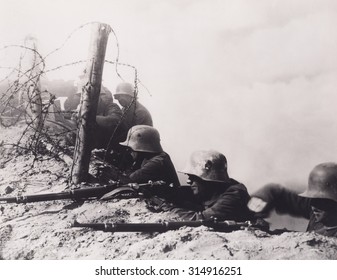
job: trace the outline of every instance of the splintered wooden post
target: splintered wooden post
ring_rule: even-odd
[[[86,67],[84,81],[86,82],[82,89],[80,105],[78,134],[76,139],[71,176],[72,183],[77,184],[86,181],[88,176],[92,146],[95,134],[95,122],[100,92],[106,49],[109,34],[112,30],[108,24],[95,23],[92,28],[89,50],[89,54]]]
[[[28,74],[24,78],[25,81],[24,92],[28,95],[24,97],[20,96],[19,100],[25,99],[28,103],[26,107],[28,115],[29,115],[34,128],[37,132],[41,131],[43,126],[42,109],[41,86],[40,80],[41,70],[41,57],[39,57],[37,49],[37,39],[31,36],[27,36],[25,39],[25,46],[30,49],[26,51],[27,55],[23,58],[26,60],[26,67],[27,69],[23,69],[23,71],[30,69]]]

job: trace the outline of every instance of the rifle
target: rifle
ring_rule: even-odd
[[[154,223],[80,223],[75,220],[71,225],[71,227],[86,227],[90,228],[94,230],[108,232],[165,232],[171,230],[176,230],[184,226],[189,227],[194,227],[205,226],[221,232],[229,232],[246,228],[257,228],[253,223],[249,221],[243,222],[237,222],[229,220],[219,222],[214,219],[212,220],[184,221],[170,221]]]
[[[154,182],[150,181],[147,183],[141,184],[135,183],[131,183],[122,185],[118,182],[114,182],[111,184],[98,187],[92,187],[75,189],[67,191],[56,193],[49,193],[32,195],[9,197],[0,197],[0,203],[17,203],[15,204],[25,203],[47,201],[67,199],[71,199],[74,201],[80,201],[88,199],[101,199],[105,194],[112,193],[108,198],[130,198],[138,196],[138,191],[143,188],[167,184],[163,181],[158,181]],[[107,198],[103,199],[107,201]]]

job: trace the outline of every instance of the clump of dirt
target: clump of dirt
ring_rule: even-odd
[[[252,229],[235,231],[229,233],[217,232],[203,226],[195,228],[183,227],[179,229],[161,233],[134,233],[122,232],[112,233],[82,228],[71,227],[71,223],[75,220],[84,223],[129,222],[155,222],[174,219],[169,213],[152,213],[147,209],[144,201],[140,198],[127,199],[106,201],[93,200],[76,203],[70,200],[60,200],[21,204],[9,203],[0,205],[0,259],[33,259],[37,260],[48,259],[117,259],[121,260],[146,259],[228,259],[238,260],[255,259],[337,259],[337,239],[310,233],[300,232],[287,232],[277,235],[271,235],[262,231]],[[12,196],[53,192],[61,192],[70,188],[67,184],[70,171],[70,161],[43,157],[34,161],[34,156],[28,153],[17,154],[13,145],[1,145],[0,150],[1,154],[0,163],[0,196]],[[23,128],[15,127],[6,129],[1,128],[0,143],[12,143],[19,137]]]

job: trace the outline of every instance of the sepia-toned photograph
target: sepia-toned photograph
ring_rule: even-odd
[[[337,1],[330,0],[158,0],[0,0],[0,260],[337,260],[337,243]],[[233,275],[242,275],[238,269]]]

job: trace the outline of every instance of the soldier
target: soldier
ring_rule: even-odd
[[[127,139],[119,145],[127,147],[134,161],[134,168],[128,176],[128,182],[146,183],[150,180],[153,181],[157,181],[161,180],[166,182],[168,184],[172,184],[175,186],[179,186],[179,180],[173,164],[168,154],[164,152],[160,143],[160,136],[158,131],[153,127],[145,125],[136,125],[128,131]]]
[[[277,212],[290,214],[290,215],[303,217],[310,220],[306,231],[315,232],[324,235],[337,237],[337,164],[329,162],[317,165],[311,172],[309,177],[307,190],[301,194],[297,194],[277,184],[268,184],[253,194],[248,206],[251,210],[263,216],[267,216],[274,207]]]
[[[93,148],[102,149],[112,150],[118,149],[120,140],[121,142],[125,137],[126,129],[121,120],[122,116],[122,112],[118,105],[113,102],[112,94],[107,88],[102,85],[98,103],[97,107],[96,120],[96,132],[94,141]],[[83,83],[83,74],[77,83],[77,90],[75,94],[68,101],[65,105],[69,110],[74,109],[79,105],[82,91]],[[76,113],[75,118],[78,117]]]
[[[125,136],[126,128],[123,124],[121,120],[122,116],[122,112],[118,106],[118,105],[114,103],[111,92],[106,88],[102,86],[99,100],[97,110],[96,120],[97,128],[97,134],[95,138],[95,148],[101,148],[109,150],[114,149],[112,150],[118,149],[119,142],[123,140]]]
[[[225,220],[246,221],[251,219],[251,213],[247,207],[247,203],[250,198],[246,188],[244,185],[229,177],[227,170],[227,161],[224,155],[216,151],[197,151],[192,154],[186,168],[181,172],[188,175],[188,182],[189,186],[182,186],[178,188],[155,193],[158,197],[148,199],[149,208],[161,211],[169,211],[176,214],[184,220],[207,220],[213,218],[220,220]]]
[[[119,102],[122,107],[123,113],[124,123],[128,131],[132,127],[136,125],[144,125],[153,126],[152,118],[149,112],[137,99],[136,93],[134,87],[129,83],[119,83],[116,88],[116,93],[114,94],[114,98],[119,101]]]

